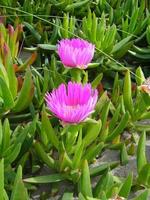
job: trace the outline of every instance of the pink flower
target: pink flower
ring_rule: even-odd
[[[59,58],[60,56],[61,61],[65,67],[75,68],[75,67],[83,69],[87,68],[87,66],[91,61],[94,55],[95,46],[92,44],[82,39],[62,39],[57,46],[58,52]]]
[[[94,112],[94,108],[96,104],[98,96],[98,93],[96,89],[92,89],[91,85],[90,83],[85,85],[83,85],[80,83],[69,82],[67,86],[64,85],[66,84],[61,84],[58,88],[53,90],[51,93],[47,93],[45,98],[48,107],[54,114],[57,117],[65,123],[71,123],[69,124],[75,123],[79,123],[85,120],[90,114]]]

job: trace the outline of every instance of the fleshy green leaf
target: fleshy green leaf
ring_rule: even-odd
[[[141,85],[145,80],[144,74],[141,68],[142,67],[138,67],[136,70],[136,74],[135,79],[136,77],[136,83],[139,85]]]
[[[92,197],[92,190],[90,178],[90,174],[88,164],[89,163],[85,160],[83,163],[82,168],[82,174],[80,178],[78,188],[79,186],[79,190],[83,195],[87,196]]]
[[[73,193],[64,193],[63,198],[62,196],[62,200],[73,200]]]
[[[113,182],[113,177],[111,173],[107,172],[105,172],[101,177],[97,184],[96,185],[94,189],[94,197],[100,197],[102,195],[103,191],[107,192],[108,189],[112,186]]]
[[[142,184],[146,186],[149,186],[150,184],[150,164],[148,163],[149,164],[145,164],[140,171],[138,175],[138,180],[137,178],[138,183]]]
[[[48,118],[45,112],[43,112],[42,115],[42,127],[46,133],[49,140],[49,142],[51,142],[58,150],[59,142],[58,138]]]
[[[71,4],[66,6],[65,10],[68,11],[70,11],[76,8],[83,6],[89,2],[89,0],[83,0],[83,1]]]
[[[121,150],[121,154],[120,158],[121,156],[121,161],[122,165],[124,165],[128,163],[128,155],[127,150],[125,144],[122,144]]]
[[[131,200],[148,200],[149,193],[148,190],[145,190],[145,191],[133,199]]]
[[[59,182],[65,180],[65,177],[63,175],[59,174],[51,174],[53,175],[41,176],[33,177],[24,179],[25,182],[34,183],[38,183],[36,184],[43,183],[54,183]]]
[[[124,103],[127,109],[130,113],[131,115],[133,112],[133,104],[132,99],[131,84],[131,79],[129,69],[126,73],[124,82],[123,93]]]
[[[119,196],[126,198],[128,198],[131,188],[132,184],[133,174],[132,173],[128,175],[128,176],[121,187],[121,188],[119,192]]]
[[[35,142],[34,144],[35,150],[40,158],[44,161],[47,165],[48,166],[51,168],[54,168],[54,160],[48,155],[47,154],[44,150],[40,144],[41,143]]]
[[[113,139],[123,132],[123,131],[126,127],[129,119],[129,114],[127,111],[123,116],[120,122],[117,127],[113,130],[113,132],[109,134],[106,140],[109,141],[113,140]]]
[[[115,45],[114,46],[112,52],[112,53],[116,53],[116,52],[121,50],[125,44],[129,42],[132,37],[133,36],[129,36],[125,38],[119,42]]]
[[[11,134],[9,122],[7,118],[6,118],[3,125],[3,137],[2,135],[3,138],[2,143],[2,147],[1,151],[3,152],[9,147],[10,143],[10,136]]]
[[[5,160],[1,159],[0,164],[0,200],[4,200],[4,161]]]
[[[12,108],[14,105],[14,101],[11,93],[7,85],[3,79],[3,78],[0,77],[0,88],[2,92],[2,97],[4,101],[4,109],[6,110]]]
[[[19,112],[23,110],[28,107],[31,102],[32,98],[33,98],[34,90],[32,78],[32,75],[30,69],[27,69],[25,76],[25,78],[23,84],[23,85],[17,99],[15,103],[15,105],[13,109],[14,112]]]
[[[92,84],[92,88],[96,88],[100,83],[101,79],[102,81],[103,74],[101,73],[102,74],[98,74],[98,76],[93,80],[91,84]]]
[[[88,124],[86,128],[85,138],[84,136],[83,140],[84,146],[85,147],[92,143],[98,136],[100,132],[101,128],[101,120],[99,120],[96,124],[94,123]]]
[[[137,151],[137,168],[139,173],[143,167],[144,167],[147,162],[146,155],[145,151],[146,152],[145,146],[146,148],[146,134],[144,131],[140,137],[138,144]]]
[[[29,198],[27,193],[27,189],[26,189],[22,180],[22,170],[21,166],[19,166],[17,172],[15,179],[14,185],[11,196],[10,200],[20,200],[20,196],[22,200],[28,200]]]

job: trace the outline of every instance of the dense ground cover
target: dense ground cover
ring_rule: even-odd
[[[122,199],[143,200],[148,200],[150,196],[149,190],[150,184],[150,163],[149,158],[146,154],[146,145],[149,146],[150,117],[150,78],[149,64],[150,54],[150,4],[148,0],[97,0],[93,1],[87,0],[31,0],[6,0],[0,0],[0,7],[0,199],[23,200],[31,199],[96,200]],[[133,168],[129,165],[132,159],[136,160]],[[124,175],[118,171],[123,168],[127,169]]]

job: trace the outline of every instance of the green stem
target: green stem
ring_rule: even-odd
[[[77,82],[81,82],[82,76],[82,70],[78,68],[74,68],[70,70],[71,78],[71,80]]]

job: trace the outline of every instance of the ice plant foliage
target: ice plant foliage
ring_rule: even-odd
[[[61,61],[65,67],[76,68],[76,67],[79,68],[83,69],[87,68],[87,66],[91,61],[94,55],[95,46],[92,44],[82,39],[77,39],[73,38],[75,39],[65,39],[61,40],[57,46],[58,54],[61,60]]]
[[[96,104],[98,96],[98,93],[96,89],[92,89],[91,85],[90,83],[83,85],[80,83],[69,82],[67,86],[64,85],[66,84],[61,84],[58,88],[53,90],[51,93],[47,93],[45,98],[46,100],[47,105],[51,112],[53,112],[55,116],[59,118],[63,122],[72,124],[73,123],[79,123],[85,120],[94,110],[94,108]]]

